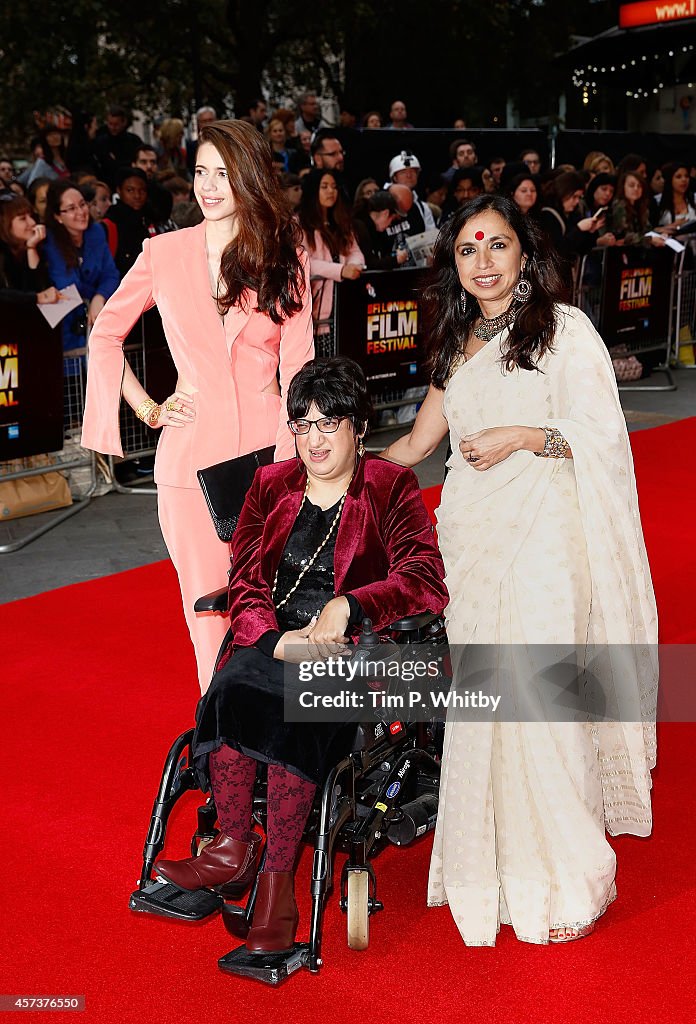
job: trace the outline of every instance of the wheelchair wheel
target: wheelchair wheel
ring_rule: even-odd
[[[349,871],[347,879],[347,936],[349,948],[356,950],[363,950],[367,948],[369,943],[369,874],[367,870],[360,871]]]

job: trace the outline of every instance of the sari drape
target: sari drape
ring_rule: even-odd
[[[519,938],[545,943],[550,928],[583,925],[596,919],[614,897],[615,860],[604,833],[646,836],[651,831],[650,769],[655,763],[655,716],[657,685],[657,614],[641,527],[630,447],[609,353],[586,316],[574,307],[558,306],[554,345],[535,371],[506,371],[500,361],[506,338],[505,331],[455,370],[446,388],[444,403],[453,453],[436,518],[450,601],[445,613],[456,681],[470,645],[494,645],[511,662],[528,645],[560,644],[595,651],[594,665],[611,712],[610,721],[504,720],[447,723],[440,805],[428,889],[430,905],[449,903],[464,940],[471,945],[493,945],[500,922],[512,923]],[[573,460],[544,459],[522,450],[485,472],[476,471],[458,451],[461,437],[486,427],[517,425],[558,427],[572,448]],[[527,699],[523,672],[513,685],[522,706]]]

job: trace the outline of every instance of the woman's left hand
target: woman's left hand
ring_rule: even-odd
[[[106,300],[102,295],[96,293],[91,300],[88,307],[87,319],[90,327],[93,325],[98,315],[105,304]]]
[[[529,446],[521,436],[521,430],[525,429],[518,426],[502,426],[482,430],[463,437],[459,444],[459,448],[464,458],[471,464],[472,468],[480,471],[485,470],[503,461],[516,451]],[[543,440],[538,449],[543,448]],[[539,430],[540,436],[544,432]]]
[[[310,655],[316,660],[322,660],[332,655],[343,654],[348,652],[346,632],[350,615],[350,607],[346,597],[335,597],[325,605],[316,621],[310,624],[308,635],[308,640]]]

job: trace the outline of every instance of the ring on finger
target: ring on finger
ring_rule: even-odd
[[[168,412],[174,411],[180,411],[179,404],[175,401],[170,399],[166,402],[165,407]]]

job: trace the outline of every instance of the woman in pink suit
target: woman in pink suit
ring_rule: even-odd
[[[206,690],[227,624],[218,617],[193,613],[195,598],[227,584],[229,548],[217,538],[195,471],[275,443],[277,461],[294,456],[294,440],[287,426],[285,393],[290,379],[314,354],[307,261],[300,247],[299,234],[273,172],[270,150],[262,135],[242,121],[218,121],[201,129],[193,189],[205,219],[201,225],[145,240],[140,257],[102,311],[90,336],[87,395],[82,444],[104,454],[122,455],[118,415],[121,396],[152,429],[162,429],[155,463],[159,516],[163,535],[179,577],[184,610],[196,654],[201,690]],[[161,406],[152,400],[135,377],[123,355],[123,340],[143,312],[157,304],[178,376],[176,391]]]

